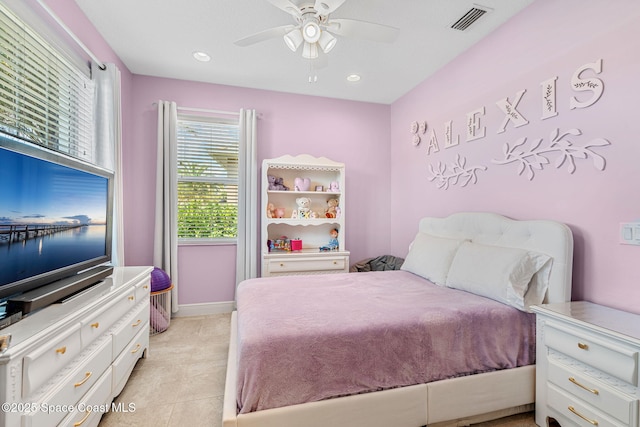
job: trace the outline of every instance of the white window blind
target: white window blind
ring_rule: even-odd
[[[35,144],[93,163],[92,143],[93,133],[93,107],[94,85],[89,76],[89,67],[81,71],[72,60],[25,24],[7,8],[0,4],[0,131]]]
[[[231,120],[185,116],[179,116],[177,127],[178,217],[178,236],[181,241],[237,238],[239,125],[237,120]]]

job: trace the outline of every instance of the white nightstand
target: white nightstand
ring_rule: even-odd
[[[548,426],[548,417],[555,418],[563,427],[576,426],[629,426],[638,427],[638,402],[640,398],[639,380],[640,328],[640,315],[625,312],[583,301],[542,305],[531,308],[537,313],[536,422],[539,426]]]

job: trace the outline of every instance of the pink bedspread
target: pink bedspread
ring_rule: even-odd
[[[436,380],[526,365],[535,363],[535,319],[533,315],[485,298],[461,291],[440,287],[404,270],[315,276],[295,276],[252,279],[240,284],[237,292],[239,352],[238,369],[238,411],[244,413],[325,399],[333,397],[424,383]]]

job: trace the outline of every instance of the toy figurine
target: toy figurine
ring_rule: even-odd
[[[331,238],[328,244],[325,246],[319,247],[320,251],[331,251],[338,250],[339,248],[338,234],[338,230],[335,228],[330,231]]]

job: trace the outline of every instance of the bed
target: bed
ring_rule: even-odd
[[[562,302],[571,300],[572,234],[566,225],[548,220],[517,221],[492,213],[457,213],[445,218],[423,218],[401,271],[393,271],[252,279],[239,284],[237,296],[238,310],[233,313],[223,412],[223,427],[273,427],[465,425],[532,410],[535,396],[535,319],[527,307],[542,302]]]

